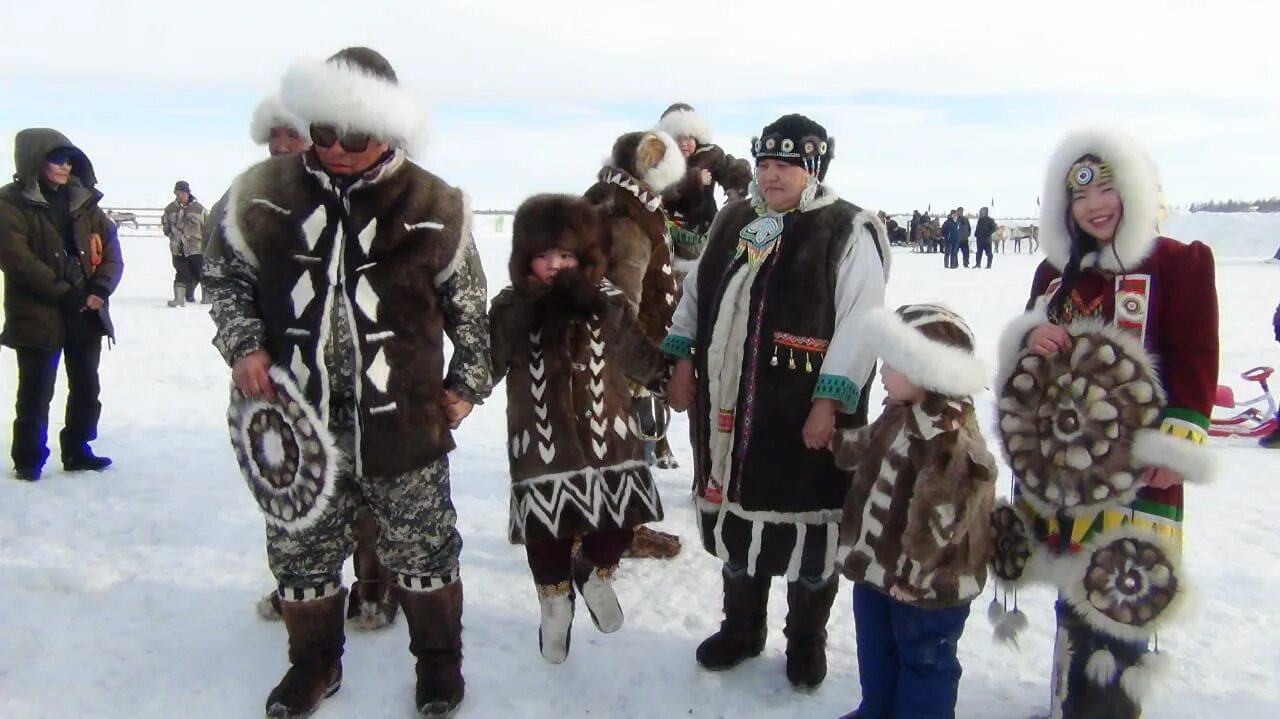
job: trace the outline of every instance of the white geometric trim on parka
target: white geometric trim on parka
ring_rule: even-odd
[[[411,157],[419,157],[426,143],[427,118],[423,101],[403,86],[374,75],[355,64],[339,60],[331,61],[298,63],[288,70],[281,82],[280,96],[283,106],[309,126],[315,124],[332,126],[340,133],[352,132],[365,133],[396,148],[403,148]]]
[[[868,313],[863,320],[862,332],[870,345],[887,365],[900,372],[914,385],[948,396],[971,397],[984,389],[988,372],[981,361],[970,351],[927,338],[916,328],[940,320],[965,330],[971,344],[977,344],[959,316],[947,309],[939,306],[934,312],[912,320],[909,326],[898,313],[887,308],[877,308]],[[912,305],[919,309],[923,305]]]
[[[1113,185],[1123,204],[1123,215],[1110,246],[1097,254],[1097,266],[1112,272],[1124,272],[1125,268],[1137,266],[1151,251],[1159,234],[1159,222],[1164,209],[1159,177],[1154,164],[1136,140],[1111,128],[1080,128],[1068,134],[1055,149],[1049,161],[1043,190],[1039,224],[1041,250],[1052,266],[1061,271],[1068,261],[1071,249],[1071,240],[1067,230],[1068,214],[1071,204],[1071,192],[1067,184],[1068,172],[1077,159],[1086,154],[1096,155],[1110,167]]]
[[[561,522],[566,508],[572,507],[599,526],[606,512],[616,526],[624,526],[626,511],[634,498],[639,498],[651,515],[657,516],[660,500],[655,483],[644,476],[647,465],[643,460],[629,460],[614,465],[585,468],[521,479],[516,486],[525,489],[518,500],[514,488],[511,497],[509,536],[522,538],[531,519],[538,521],[555,536],[559,535]],[[616,474],[619,478],[617,489],[611,490],[605,480],[605,474]],[[544,492],[532,488],[533,484],[539,487],[551,486],[550,495],[544,498]]]
[[[311,511],[286,521],[264,511],[264,518],[270,524],[292,534],[306,530],[323,515],[336,489],[339,460],[339,451],[325,421],[305,399],[305,395],[285,368],[274,365],[267,370],[270,380],[280,388],[280,393],[298,404],[305,421],[309,423],[324,453],[325,461],[322,470],[323,484],[319,487]],[[231,405],[228,412],[236,417],[235,425],[238,429],[237,443],[242,447],[253,447],[248,432],[249,424],[246,420],[260,410],[281,411],[277,405],[264,399],[249,399],[237,406]],[[281,498],[292,493],[294,487],[277,488],[262,476],[254,462],[249,462],[241,468],[246,474],[246,481],[253,486],[255,495],[273,495]]]

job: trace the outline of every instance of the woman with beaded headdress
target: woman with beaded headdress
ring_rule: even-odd
[[[827,446],[834,429],[866,424],[867,386],[874,372],[874,352],[859,340],[855,326],[870,310],[882,306],[889,262],[886,233],[876,214],[839,198],[823,181],[835,147],[825,128],[805,116],[792,114],[767,125],[751,147],[756,164],[749,202],[729,203],[716,217],[699,264],[690,274],[663,348],[679,360],[667,394],[674,410],[691,409],[696,510],[704,548],[723,562],[724,618],[720,629],[697,648],[697,661],[708,670],[725,670],[762,652],[766,635],[766,609],[771,577],[787,578],[787,677],[799,689],[813,689],[826,678],[825,629],[837,588],[835,565],[839,519],[850,479],[837,468]]]
[[[1183,517],[1183,483],[1205,479],[1211,470],[1205,440],[1218,372],[1218,314],[1212,251],[1200,242],[1187,244],[1159,235],[1162,199],[1155,167],[1134,140],[1110,131],[1091,129],[1069,134],[1052,154],[1042,198],[1040,237],[1045,259],[1035,271],[1026,313],[1005,329],[1000,348],[1000,433],[1016,480],[1017,514],[1026,519],[1033,559],[1046,565],[1034,575],[1052,577],[1059,591],[1051,716],[1072,719],[1131,719],[1138,716],[1154,660],[1147,645],[1182,590],[1177,568]]]

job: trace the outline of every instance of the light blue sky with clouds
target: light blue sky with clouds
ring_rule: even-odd
[[[111,3],[62,0],[56,15],[33,3],[6,10],[12,21],[0,41],[0,139],[28,126],[57,126],[93,158],[109,206],[158,206],[168,201],[174,179],[186,179],[211,202],[239,171],[265,154],[248,140],[248,115],[292,61],[324,57],[347,44],[367,44],[383,52],[431,110],[431,135],[420,163],[471,193],[475,207],[513,208],[528,193],[585,190],[617,134],[651,125],[671,101],[689,101],[709,120],[726,152],[744,155],[752,133],[783,112],[801,111],[823,123],[838,140],[829,183],[858,204],[895,211],[995,203],[997,215],[1034,214],[1046,158],[1066,128],[1102,121],[1141,137],[1160,167],[1170,203],[1280,194],[1280,58],[1273,36],[1280,14],[1270,2],[1167,0],[1054,3],[1005,2],[757,2],[487,2],[372,0],[359,6],[325,0],[256,3],[232,0],[200,6],[130,0]],[[10,152],[2,153],[0,173],[12,174]]]

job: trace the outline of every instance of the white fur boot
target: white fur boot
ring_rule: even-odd
[[[604,633],[616,632],[623,626],[624,614],[613,586],[614,576],[617,566],[609,567],[595,567],[584,573],[576,573],[575,580],[579,591],[598,630]]]
[[[541,610],[541,617],[539,631],[539,648],[544,659],[554,664],[563,663],[567,658],[569,651],[571,627],[574,614],[574,598],[568,581],[553,585],[538,585],[537,588]]]

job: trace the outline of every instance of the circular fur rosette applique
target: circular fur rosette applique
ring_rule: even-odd
[[[271,367],[269,375],[276,396],[274,400],[248,397],[233,385],[227,417],[231,440],[239,466],[254,497],[269,523],[290,532],[296,532],[306,528],[322,515],[335,486],[337,461],[337,453],[333,439],[288,373],[280,367]]]
[[[1184,594],[1176,555],[1166,541],[1148,529],[1126,526],[1097,535],[1083,552],[1071,558],[1067,577],[1060,587],[1066,600],[1093,627],[1119,639],[1138,642],[1147,640],[1178,609]]]
[[[1038,513],[1048,517],[1062,511],[1077,517],[1132,500],[1139,487],[1138,478],[1142,464],[1134,457],[1133,444],[1139,433],[1155,425],[1165,402],[1164,393],[1146,351],[1136,339],[1124,331],[1095,320],[1079,320],[1066,328],[1073,341],[1070,349],[1046,358],[1028,352],[1020,358],[1001,391],[998,407],[1000,440],[1007,458],[1019,480],[1023,498]]]
[[[991,512],[992,552],[989,564],[993,578],[1000,587],[1015,587],[1023,585],[1035,574],[1036,548],[1029,523],[1015,505],[1005,500],[1000,500]]]

